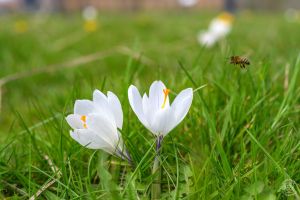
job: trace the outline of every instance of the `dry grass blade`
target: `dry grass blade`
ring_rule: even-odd
[[[9,75],[4,77],[0,79],[0,86],[2,86],[12,81],[28,77],[44,73],[51,73],[56,71],[59,70],[67,68],[74,68],[79,66],[85,64],[98,60],[102,59],[110,55],[114,52],[115,49],[110,49],[110,50],[98,52],[80,57],[63,63],[45,66],[45,67],[34,68],[34,69]]]
[[[285,70],[284,85],[284,91],[286,92],[288,90],[289,84],[289,72],[290,66],[291,65],[287,64],[285,66]]]
[[[11,188],[18,193],[24,196],[28,196],[26,197],[30,196],[23,190],[17,187],[16,185],[12,184],[9,183],[3,180],[1,180],[1,182],[2,184],[7,186]]]
[[[69,68],[74,68],[79,66],[85,64],[98,60],[100,60],[106,57],[111,55],[116,52],[118,52],[125,55],[128,55],[135,59],[139,59],[145,64],[149,65],[153,65],[154,64],[153,60],[150,59],[144,56],[140,53],[136,52],[125,46],[117,46],[117,47],[104,51],[102,51],[87,55],[62,63],[50,65],[43,67],[35,68],[31,70],[26,71],[13,74],[3,77],[0,80],[0,86],[2,86],[12,81],[32,76],[44,73],[51,73],[62,69]]]
[[[143,55],[139,52],[134,51],[131,49],[125,46],[121,46],[117,48],[117,49],[119,53],[127,55],[132,57],[133,58],[137,60],[139,60],[144,64],[151,66],[155,64],[153,60]]]
[[[33,196],[31,196],[29,200],[35,200],[37,198],[46,190],[52,185],[56,182],[56,181],[58,178],[59,180],[62,175],[61,171],[59,170],[57,166],[55,166],[51,159],[48,157],[50,156],[44,155],[44,159],[47,160],[48,164],[53,172],[53,173],[57,174],[57,179],[55,179],[52,180],[43,185]]]
[[[0,80],[0,110],[1,112],[2,98],[2,87],[9,82],[24,78],[30,77],[36,75],[46,73],[52,73],[56,71],[68,68],[75,68],[94,61],[104,59],[104,58],[112,55],[117,52],[122,54],[131,56],[134,59],[140,60],[143,63],[147,65],[154,65],[154,61],[144,56],[140,53],[136,52],[125,46],[118,46],[111,49],[104,51],[102,51],[80,57],[63,63],[55,64],[37,68],[30,70],[13,74],[3,77]]]

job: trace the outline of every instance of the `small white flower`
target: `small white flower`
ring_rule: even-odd
[[[198,0],[178,0],[178,2],[181,6],[186,7],[191,7],[197,4],[198,2]]]
[[[83,18],[86,20],[95,20],[97,17],[97,9],[93,6],[87,6],[83,9],[82,14]]]
[[[199,43],[208,47],[210,47],[214,45],[217,42],[228,35],[230,32],[232,28],[232,25],[233,17],[231,14],[227,13],[222,13],[221,15],[216,18],[212,20],[207,31],[202,31],[202,32],[198,34],[198,39]]]
[[[151,86],[149,93],[149,97],[145,93],[142,98],[138,90],[135,86],[131,85],[128,90],[128,96],[130,104],[133,110],[143,125],[156,136],[164,137],[183,120],[187,113],[191,105],[193,97],[193,92],[192,88],[188,88],[180,92],[170,106],[168,95],[170,91],[161,81],[154,81]]]
[[[218,38],[225,37],[231,30],[231,22],[225,20],[221,18],[218,18],[211,21],[209,28],[209,32],[213,34],[214,36]]]
[[[202,32],[198,35],[198,39],[199,43],[207,47],[212,47],[217,41],[217,37],[215,37],[212,33],[208,32]]]
[[[72,127],[73,131],[70,132],[71,137],[79,143],[84,146],[91,149],[101,149],[111,154],[114,154],[122,158],[130,158],[124,154],[123,142],[120,134],[117,128],[122,129],[123,119],[123,115],[122,108],[120,102],[118,98],[114,93],[110,92],[107,93],[107,96],[98,90],[95,90],[93,94],[93,101],[87,100],[76,100],[74,107],[74,114],[71,114],[66,117],[68,124]]]

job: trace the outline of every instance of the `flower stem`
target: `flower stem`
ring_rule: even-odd
[[[123,160],[127,160],[130,166],[133,167],[133,163],[130,155],[128,151],[126,149],[125,153],[122,151],[118,149],[117,150],[117,151],[120,156]]]
[[[133,163],[130,153],[129,154],[128,150],[126,150],[126,155],[128,156],[126,156],[128,161],[131,166],[132,167],[133,167]]]
[[[156,176],[155,177],[152,184],[151,193],[151,199],[154,200],[160,199],[161,191],[161,183],[160,185],[161,179],[161,175],[160,158],[160,153],[161,143],[163,139],[163,136],[159,136],[157,139],[156,144],[156,154],[152,170],[152,175]]]

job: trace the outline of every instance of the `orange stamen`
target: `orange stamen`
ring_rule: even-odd
[[[82,115],[80,119],[84,122],[83,127],[86,128],[87,128],[86,119],[86,115]]]
[[[161,108],[164,108],[166,103],[167,98],[170,91],[170,90],[166,88],[167,89],[163,89],[164,96],[164,100]]]
[[[224,23],[232,24],[232,23],[234,20],[234,16],[231,14],[227,12],[225,12],[221,14],[218,16],[218,19],[222,20]]]
[[[82,114],[81,119],[83,122],[86,122],[86,117],[87,116],[83,115]]]

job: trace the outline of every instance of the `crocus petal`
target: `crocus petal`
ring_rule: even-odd
[[[112,154],[114,151],[114,147],[113,147],[108,143],[100,137],[93,131],[88,129],[77,129],[75,130],[70,132],[71,137],[75,140],[80,144],[90,149],[102,149]]]
[[[152,109],[159,110],[157,109],[161,109],[163,104],[165,95],[164,94],[164,89],[166,89],[166,87],[162,81],[155,81],[151,84],[149,92],[149,101],[151,104]],[[167,95],[166,104],[165,102],[165,107],[169,107],[169,99]]]
[[[209,28],[209,32],[213,33],[217,38],[219,38],[225,36],[229,33],[231,29],[231,25],[230,24],[223,21],[219,19],[216,19],[212,21]]]
[[[142,102],[142,108],[144,115],[147,115],[149,111],[149,99],[146,93],[143,95]]]
[[[105,94],[104,94],[100,91],[96,89],[95,91],[94,89],[93,96],[93,102],[98,103],[100,103],[101,105],[102,101],[106,101],[107,103],[107,98]]]
[[[89,100],[77,100],[75,101],[74,110],[74,114],[85,115],[89,114],[89,113],[93,112],[94,109],[93,102]]]
[[[171,108],[167,108],[165,109],[161,109],[159,110],[155,113],[153,122],[152,122],[150,127],[150,131],[156,135],[163,135],[165,136],[169,131],[175,127],[175,122],[174,113],[173,113]]]
[[[135,86],[131,85],[128,90],[128,96],[130,105],[134,112],[137,116],[140,121],[147,127],[148,125],[148,123],[145,117],[143,110],[142,99],[140,94],[138,90]]]
[[[114,116],[116,123],[117,127],[121,129],[122,129],[123,119],[123,114],[121,104],[117,96],[113,93],[109,91],[107,94],[108,100],[108,104],[109,104]]]
[[[74,129],[83,129],[84,127],[83,128],[83,123],[80,118],[81,116],[77,114],[71,114],[67,116],[66,119],[66,120],[70,126]]]
[[[199,34],[198,37],[198,42],[203,45],[208,47],[212,47],[217,41],[217,40],[216,36],[212,33],[208,32],[203,32]]]
[[[157,110],[152,108],[151,106],[151,102],[150,102],[148,97],[146,93],[145,95],[144,93],[142,101],[143,112],[145,119],[147,122],[147,124],[144,124],[145,127],[149,129],[149,125],[151,124],[154,117],[154,113],[155,114]]]
[[[96,89],[93,93],[93,101],[95,105],[95,112],[98,113],[102,113],[100,114],[108,118],[109,121],[112,121],[116,123],[116,119],[115,118],[112,110],[109,104],[108,99],[101,91],[97,90]]]
[[[179,93],[173,102],[171,106],[171,107],[174,111],[177,125],[178,124],[182,121],[188,112],[192,102],[193,98],[193,89],[191,88],[187,88]]]
[[[108,118],[102,115],[96,114],[91,114],[90,116],[89,114],[89,118],[87,121],[87,128],[93,131],[101,138],[114,147],[118,144],[119,140],[119,136],[117,130],[116,124],[108,119]]]

